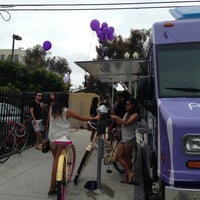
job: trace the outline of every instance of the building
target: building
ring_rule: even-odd
[[[21,49],[14,49],[14,52],[13,61],[18,61],[22,63],[24,63],[24,61],[25,51]],[[12,53],[12,49],[0,49],[0,60],[5,60],[10,57],[11,60]]]

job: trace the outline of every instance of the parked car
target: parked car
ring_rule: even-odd
[[[0,103],[0,126],[1,130],[5,123],[11,120],[20,121],[21,111],[22,110],[17,107],[11,104],[5,103]]]

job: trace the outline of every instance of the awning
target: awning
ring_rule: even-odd
[[[146,71],[146,64],[147,60],[145,59],[116,59],[118,60],[113,60],[93,61],[76,61],[75,64],[76,64],[95,78],[101,81],[102,82],[124,82],[137,81],[140,75],[144,74],[144,71]]]

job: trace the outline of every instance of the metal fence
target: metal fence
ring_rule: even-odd
[[[8,91],[0,90],[0,143],[5,137],[7,133],[3,127],[9,120],[16,120],[22,122],[26,121],[25,122],[26,126],[28,129],[30,133],[29,142],[28,140],[28,145],[30,145],[34,144],[36,140],[35,136],[31,122],[31,117],[29,111],[29,107],[30,103],[34,100],[34,93],[26,92],[19,92],[10,90]],[[43,99],[46,103],[47,102],[49,95],[49,93],[45,93],[45,95],[43,95]]]

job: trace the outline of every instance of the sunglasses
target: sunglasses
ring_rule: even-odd
[[[43,96],[41,95],[40,93],[39,95],[35,95],[41,97]]]
[[[126,105],[130,105],[130,103],[126,103]]]

